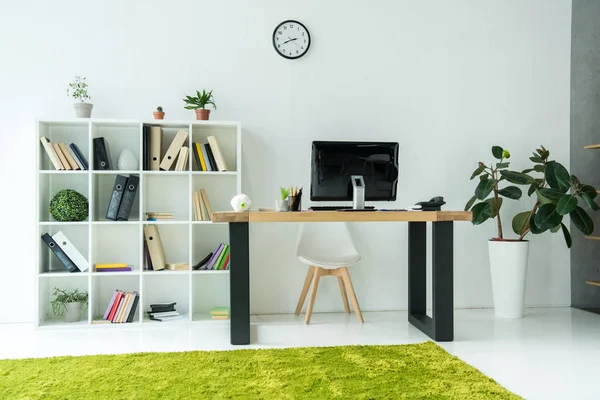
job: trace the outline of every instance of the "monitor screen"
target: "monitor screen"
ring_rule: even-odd
[[[351,175],[362,175],[365,183],[365,201],[392,201],[396,199],[396,194],[398,174],[398,150],[399,144],[395,142],[351,142],[329,141],[314,141],[312,145],[311,168],[311,185],[310,200],[315,201],[352,201],[353,191],[350,179]]]

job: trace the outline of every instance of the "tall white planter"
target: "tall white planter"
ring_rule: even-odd
[[[522,318],[523,316],[528,257],[529,241],[497,241],[489,240],[489,254],[493,294],[495,314],[497,318]]]

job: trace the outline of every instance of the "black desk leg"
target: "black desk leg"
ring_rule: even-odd
[[[453,222],[449,221],[433,222],[432,233],[432,249],[433,253],[432,264],[433,308],[432,317],[426,316],[426,224],[422,222],[409,222],[409,289],[409,322],[436,341],[452,341],[454,332],[453,305]]]
[[[243,345],[250,344],[250,306],[249,273],[249,225],[247,222],[237,223],[229,223],[230,249],[230,339],[231,345]]]

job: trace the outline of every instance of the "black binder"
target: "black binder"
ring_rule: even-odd
[[[108,150],[108,146],[103,137],[93,138],[94,156],[94,170],[111,170],[110,155]]]
[[[139,177],[135,175],[130,175],[128,179],[118,211],[117,220],[122,221],[127,221],[134,203],[135,198],[139,184]]]
[[[209,143],[206,143],[205,146],[207,155],[211,166],[213,171],[219,171],[211,147]]]
[[[55,255],[63,265],[67,271],[72,272],[81,272],[77,267],[72,261],[47,232],[41,238]]]
[[[73,152],[75,156],[83,167],[84,170],[89,170],[89,165],[86,159],[83,155],[83,154],[75,143],[71,143],[69,146]]]
[[[117,220],[120,207],[125,190],[128,181],[128,177],[123,175],[117,175],[116,177],[106,215],[107,219],[115,221]]]
[[[197,150],[196,143],[192,143],[192,149],[194,156],[195,161],[197,166],[197,170],[199,171],[203,171],[201,165],[199,156],[197,152]]]
[[[149,162],[149,157],[150,135],[150,127],[144,124],[143,129],[143,170],[148,170],[150,169]]]

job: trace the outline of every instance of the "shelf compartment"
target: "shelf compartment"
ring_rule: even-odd
[[[140,290],[140,283],[139,276],[135,275],[123,275],[127,273],[116,273],[122,275],[104,275],[105,273],[94,274],[92,281],[92,291],[91,312],[92,318],[103,316],[116,290],[120,290],[124,292],[136,292],[141,295]],[[141,317],[140,306],[141,298],[140,298],[134,318],[132,322],[140,322],[140,315]],[[117,325],[125,325],[125,323],[114,324]],[[131,326],[131,323],[126,324]],[[100,324],[92,324],[95,325],[102,325]]]
[[[228,168],[229,172],[236,172],[239,168],[236,162],[237,156],[236,152],[238,141],[238,132],[237,125],[192,125],[192,142],[204,143],[204,144],[208,143],[208,137],[213,136],[216,138]],[[193,153],[190,153],[192,158],[190,160],[192,167],[192,171],[202,172],[197,167]],[[225,172],[219,172],[222,174]]]
[[[57,319],[53,313],[50,303],[54,297],[52,293],[54,288],[71,291],[77,289],[82,292],[89,292],[88,281],[88,274],[76,274],[79,276],[53,276],[38,280],[38,326],[45,326],[62,327],[86,325],[89,320],[88,316],[89,314],[87,309],[82,312],[81,321],[72,323],[62,321]]]
[[[71,143],[75,143],[88,162],[90,161],[89,154],[89,122],[85,121],[76,121],[72,122],[40,122],[38,126],[39,170],[52,171],[59,173],[64,173],[67,171],[60,171],[56,170],[51,162],[49,157],[39,139],[39,138],[44,137],[48,138],[52,143],[65,143],[68,147]]]
[[[230,307],[229,284],[229,274],[194,274],[192,277],[192,302],[193,320],[211,319],[210,310],[214,307]],[[214,320],[217,321],[225,321],[223,320]]]
[[[189,148],[190,144],[190,124],[173,123],[171,124],[158,122],[149,124],[151,123],[144,124],[150,126],[158,126],[162,129],[161,152],[160,157],[161,163],[164,158],[173,140],[181,129],[185,130],[188,134],[183,144],[185,146]],[[188,162],[188,168],[184,171],[173,171],[177,163],[177,158],[175,158],[169,171],[161,170],[147,170],[143,173],[152,174],[187,174],[189,171],[189,159]]]
[[[220,243],[229,243],[229,231],[227,225],[216,225],[205,224],[203,225],[194,225],[192,228],[192,266],[196,264],[206,257],[210,253],[216,250]],[[200,272],[222,272],[224,271],[201,270],[192,272]]]
[[[190,310],[189,299],[189,274],[166,274],[154,275],[150,273],[142,275],[143,283],[143,290],[142,307],[139,312],[142,312],[144,317],[143,322],[158,322],[148,319],[146,311],[150,311],[150,304],[165,303],[169,303],[176,302],[175,310],[181,314],[189,315]],[[171,322],[187,322],[189,318],[181,320]]]
[[[92,230],[92,242],[91,269],[94,275],[112,274],[109,272],[95,272],[95,264],[102,263],[124,263],[133,265],[133,271],[140,271],[140,249],[142,245],[140,229],[139,225],[122,225],[114,224],[93,225]],[[128,274],[127,270],[126,272],[115,272],[119,275]]]
[[[166,172],[162,174],[146,175],[145,173],[142,177],[142,193],[143,191],[142,219],[146,219],[146,212],[174,212],[174,220],[188,222],[190,218],[191,197],[189,190],[189,178],[188,173],[181,175]]]
[[[38,176],[39,187],[39,222],[45,222],[60,223],[51,216],[49,209],[50,200],[61,190],[66,189],[72,189],[80,193],[88,199],[88,204],[90,203],[89,182],[89,174],[42,174]],[[89,212],[87,219],[89,221]],[[79,223],[82,221],[76,221]]]
[[[168,225],[162,224],[164,225],[157,225],[165,257],[167,263],[189,263],[189,224]],[[157,274],[163,272],[166,274],[186,273],[190,270],[182,271],[173,271],[167,270],[151,271],[147,271],[146,261],[144,255],[144,272],[150,274]],[[140,248],[143,254],[143,242]]]
[[[136,156],[138,168],[136,169],[141,169],[140,162],[141,124],[136,122],[92,122],[92,138],[103,137],[109,154],[111,170],[117,173],[117,161],[121,152],[126,149],[130,150]],[[90,163],[90,169],[93,169],[93,158]],[[92,147],[93,149],[93,140]]]
[[[128,221],[113,221],[106,218],[106,214],[110,203],[115,182],[117,175],[131,176],[128,174],[122,174],[118,171],[107,174],[93,174],[93,206],[91,211],[93,215],[93,221],[105,221],[114,224],[120,224],[124,222],[132,222],[140,220],[140,187],[138,183],[138,189],[130,212]]]
[[[204,187],[212,212],[223,211],[231,211],[231,199],[238,193],[237,186],[237,175],[224,175],[212,174],[208,175],[202,174],[195,174],[192,178],[192,190],[195,192]],[[193,218],[193,204],[191,201],[191,194],[190,197],[190,209],[191,215]]]
[[[37,273],[50,275],[59,273],[62,275],[68,276],[80,274],[80,272],[68,272],[63,265],[41,238],[41,235],[47,233],[51,236],[61,231],[85,258],[89,261],[89,227],[86,225],[44,225],[40,230],[39,248],[40,260]]]

